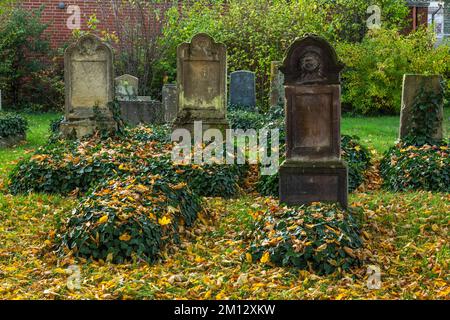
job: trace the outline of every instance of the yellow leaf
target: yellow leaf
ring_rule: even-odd
[[[167,225],[171,223],[171,219],[165,216],[162,218],[158,219],[158,223],[162,226],[163,226]]]
[[[431,227],[434,232],[438,232],[439,230],[439,228],[437,224],[433,224],[432,227]]]
[[[361,149],[361,148],[358,144],[357,147],[356,145],[354,149],[357,151],[360,151]]]
[[[119,238],[119,240],[124,241],[129,241],[131,238],[131,236],[126,233],[122,234]]]
[[[246,260],[248,263],[252,263],[252,255],[250,253],[246,253]]]
[[[270,261],[270,257],[269,252],[265,252],[261,258],[260,261],[262,263],[268,263]]]
[[[212,291],[210,290],[207,292],[206,292],[203,298],[206,299],[210,299],[211,297]]]
[[[101,217],[98,221],[99,224],[103,224],[107,222],[108,220],[108,215],[105,215]]]

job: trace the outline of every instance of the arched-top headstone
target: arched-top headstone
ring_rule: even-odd
[[[340,73],[344,66],[338,62],[336,53],[333,47],[324,39],[315,35],[308,35],[303,38],[298,39],[290,46],[286,57],[280,70],[284,73],[285,79],[284,85],[301,85],[324,84],[340,84]]]
[[[201,33],[194,36],[190,43],[184,43],[179,46],[177,52],[177,80],[178,102],[178,113],[174,126],[190,129],[193,125],[195,121],[203,121],[203,128],[224,128],[228,126],[226,119],[226,102],[227,98],[226,81],[227,72],[226,51],[225,45],[221,43],[216,43],[212,37],[205,33]]]
[[[65,78],[65,122],[62,123],[61,129],[65,135],[69,136],[75,133],[77,137],[81,137],[85,135],[90,134],[99,126],[98,122],[102,121],[102,127],[106,127],[115,131],[116,125],[113,119],[112,114],[108,107],[108,103],[114,100],[114,83],[113,52],[110,46],[102,41],[95,35],[84,35],[66,49],[64,58]]]
[[[116,97],[121,98],[133,98],[138,96],[139,80],[137,77],[127,74],[125,74],[116,78],[115,79],[115,80]]]

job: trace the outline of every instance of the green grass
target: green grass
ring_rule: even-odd
[[[4,149],[0,149],[0,176],[3,176],[15,165],[16,161],[28,153],[42,145],[46,142],[50,134],[49,130],[50,122],[62,116],[56,113],[47,113],[45,114],[20,114],[28,120],[29,124],[29,128],[27,132],[27,138],[26,142],[18,146]],[[6,113],[0,113],[1,116]]]
[[[342,134],[352,135],[356,135],[360,137],[364,145],[371,147],[382,153],[392,146],[398,138],[398,133],[400,121],[398,116],[384,116],[382,117],[344,117],[342,121]],[[446,128],[447,138],[450,131],[450,108],[446,108],[444,111],[444,128]]]

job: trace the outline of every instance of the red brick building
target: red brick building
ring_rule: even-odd
[[[121,2],[122,1],[98,0],[46,0],[42,1],[34,0],[20,0],[21,6],[29,10],[37,9],[44,5],[43,15],[43,22],[50,23],[47,32],[50,37],[52,47],[57,48],[67,43],[71,36],[72,30],[68,28],[67,23],[68,19],[74,14],[68,11],[69,7],[74,5],[78,6],[80,10],[81,26],[81,30],[86,30],[88,20],[91,15],[96,14],[99,21],[98,28],[110,32],[115,31],[115,11],[112,4]],[[173,1],[159,1],[162,3],[153,4],[154,8],[159,11],[159,16],[162,16],[162,13],[173,5]],[[151,28],[156,32],[160,29],[161,24],[156,17],[150,17],[149,22]]]

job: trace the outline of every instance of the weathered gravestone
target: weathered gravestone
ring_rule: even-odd
[[[142,124],[164,124],[164,110],[161,102],[156,100],[152,100],[151,97],[139,96],[132,99],[126,99],[119,102],[121,110],[121,117],[123,121],[127,124],[132,126],[136,126]]]
[[[241,71],[243,70],[231,73],[230,78],[230,99],[229,104],[236,106],[243,106],[248,107],[255,108],[256,104],[255,73],[248,71]]]
[[[178,107],[177,106],[178,103],[177,86],[176,84],[166,84],[163,86],[162,93],[162,101],[163,107],[165,114],[164,119],[165,117],[165,122],[170,123],[174,121],[177,116]]]
[[[139,80],[138,78],[128,74],[115,78],[116,97],[120,99],[126,100],[127,99],[132,99],[138,96]]]
[[[343,66],[338,63],[335,51],[325,40],[319,37],[310,35],[293,43],[289,49],[281,69],[285,76],[286,112],[286,128],[287,132],[286,147],[286,160],[280,168],[280,201],[289,205],[299,205],[318,201],[323,202],[340,202],[343,207],[347,207],[347,183],[348,172],[346,164],[340,157],[340,120],[341,116],[340,93],[340,72]]]
[[[178,109],[177,117],[174,123],[174,128],[184,128],[190,131],[192,136],[194,132],[194,121],[202,121],[203,132],[209,129],[217,129],[223,132],[230,126],[226,119],[226,102],[227,98],[226,87],[227,64],[226,59],[226,48],[224,44],[217,43],[209,35],[201,33],[196,35],[192,38],[191,43],[184,43],[179,46],[177,52],[177,75]]]
[[[277,61],[273,61],[271,64],[270,87],[270,106],[279,106],[277,105],[283,106],[285,102],[284,78],[284,74],[281,72],[280,67],[282,66],[282,62]]]
[[[61,131],[64,136],[69,137],[75,137],[79,138],[91,134],[96,130],[105,130],[114,131],[117,129],[117,125],[109,108],[108,105],[114,98],[114,84],[113,51],[107,44],[102,42],[99,38],[93,35],[85,35],[66,49],[64,66],[65,70],[65,119],[61,124]]]
[[[416,127],[424,124],[416,123],[414,120],[414,105],[422,90],[425,95],[433,95],[437,97],[436,106],[430,105],[430,107],[438,108],[435,111],[437,116],[434,122],[433,127],[434,131],[431,135],[433,140],[437,141],[441,141],[444,135],[443,130],[443,88],[441,84],[443,78],[439,75],[431,75],[429,76],[413,74],[405,74],[403,78],[402,101],[401,105],[400,128],[399,138],[402,140],[410,135],[414,135]]]

